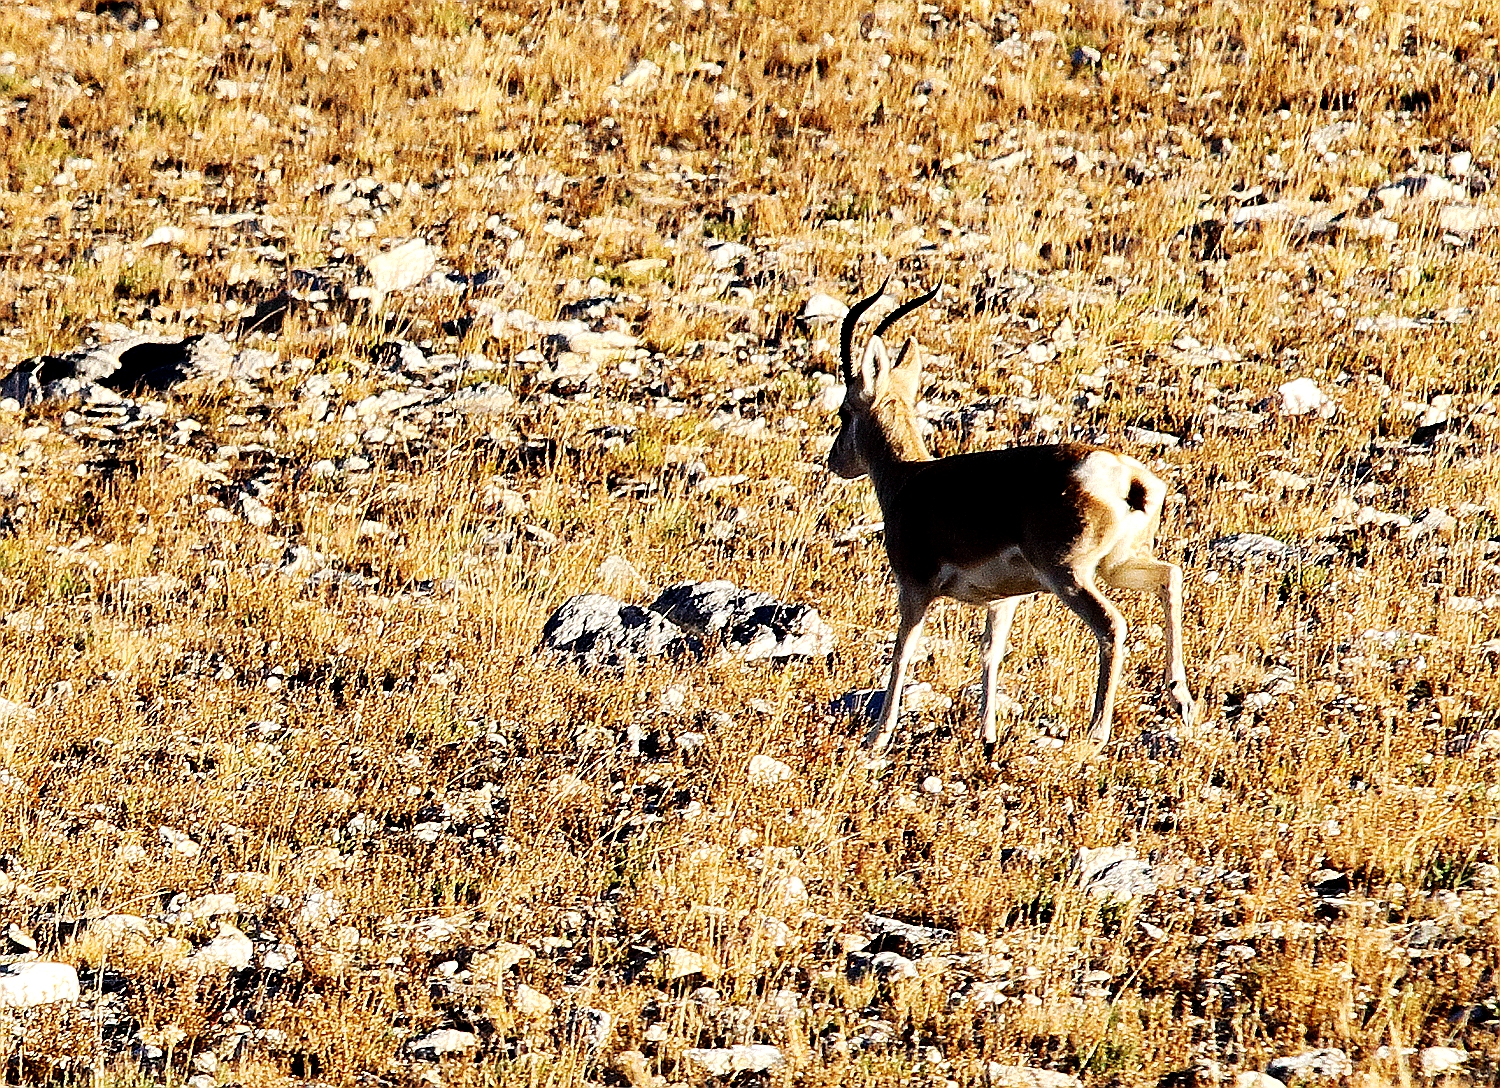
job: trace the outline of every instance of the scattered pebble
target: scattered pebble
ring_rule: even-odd
[[[178,830],[167,827],[159,827],[158,832],[158,838],[176,853],[188,857],[196,857],[201,851],[201,845],[188,835]]]
[[[1287,1084],[1299,1078],[1307,1079],[1337,1081],[1351,1076],[1353,1071],[1352,1063],[1344,1051],[1336,1048],[1324,1048],[1276,1058],[1267,1064],[1265,1071],[1268,1075]]]
[[[784,1062],[779,1048],[764,1044],[752,1044],[718,1048],[688,1048],[683,1053],[686,1060],[711,1075],[723,1077],[738,1073],[756,1073],[779,1066]]]
[[[772,786],[791,780],[794,773],[788,764],[764,754],[756,754],[749,762],[747,769],[747,779],[751,785],[763,788]]]
[[[379,299],[390,293],[407,290],[427,280],[436,266],[438,254],[422,237],[409,240],[368,260],[366,267]]]
[[[809,297],[799,315],[801,320],[810,324],[837,324],[848,313],[848,306],[827,294],[819,292]]]
[[[702,955],[687,949],[674,947],[663,950],[658,957],[659,975],[665,982],[704,973],[706,961]]]
[[[1310,378],[1302,377],[1279,386],[1280,412],[1283,416],[1298,416],[1313,415],[1329,420],[1337,411],[1337,406]]]
[[[414,1057],[433,1060],[449,1054],[461,1053],[476,1047],[479,1041],[477,1036],[471,1032],[450,1027],[437,1029],[408,1041],[407,1047]]]
[[[248,936],[233,925],[221,921],[215,937],[187,958],[187,964],[203,972],[232,971],[242,970],[250,965],[254,954],[254,946]]]
[[[985,1084],[992,1088],[1081,1088],[1082,1082],[1075,1076],[1050,1070],[1031,1067],[990,1062],[985,1067]]]
[[[1419,1057],[1419,1062],[1422,1074],[1428,1077],[1437,1077],[1460,1071],[1466,1062],[1469,1056],[1465,1050],[1444,1046],[1422,1048]]]
[[[521,982],[517,987],[512,1004],[519,1015],[533,1019],[545,1016],[551,1012],[554,1002],[546,995]]]
[[[1236,1073],[1234,1081],[1234,1088],[1286,1088],[1285,1083],[1260,1071],[1249,1070]]]

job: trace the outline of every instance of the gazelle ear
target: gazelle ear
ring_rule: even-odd
[[[890,362],[887,350],[882,340],[878,337],[872,337],[868,343],[862,357],[859,377],[862,393],[867,398],[873,398],[881,381],[889,374]]]
[[[914,338],[907,338],[890,372],[890,380],[903,400],[914,404],[920,391],[922,358],[920,346]]]

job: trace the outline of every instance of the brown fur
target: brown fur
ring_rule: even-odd
[[[898,720],[904,674],[929,605],[943,595],[987,608],[982,734],[987,747],[995,742],[997,671],[1018,601],[1037,592],[1051,592],[1089,624],[1099,641],[1100,672],[1089,736],[1099,746],[1108,740],[1124,645],[1125,621],[1097,584],[1158,592],[1167,625],[1167,685],[1180,715],[1190,725],[1195,710],[1181,661],[1181,569],[1151,556],[1166,486],[1135,459],[1083,444],[1025,446],[932,459],[917,429],[914,405],[920,389],[920,349],[910,339],[893,366],[879,336],[871,339],[856,369],[850,352],[842,359],[846,384],[841,429],[829,453],[830,470],[849,479],[869,474],[884,514],[886,551],[898,586],[901,618],[884,708],[866,743],[875,749],[887,744]],[[854,321],[871,299],[850,310]]]

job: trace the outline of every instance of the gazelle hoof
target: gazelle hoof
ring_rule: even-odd
[[[1174,685],[1170,692],[1171,697],[1185,729],[1190,730],[1198,719],[1198,711],[1197,704],[1187,689],[1185,685]]]

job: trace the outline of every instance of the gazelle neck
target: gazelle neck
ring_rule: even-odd
[[[932,460],[912,413],[905,405],[894,399],[877,401],[869,410],[870,426],[866,432],[865,458],[876,493],[883,509],[905,483],[912,465]]]

